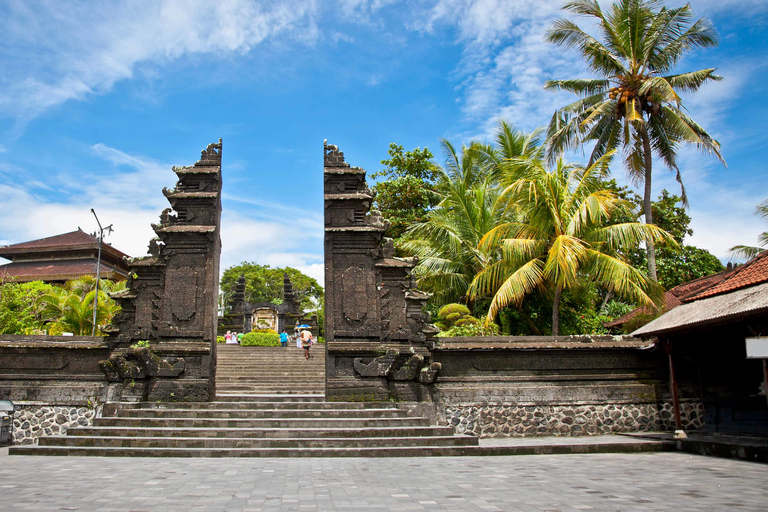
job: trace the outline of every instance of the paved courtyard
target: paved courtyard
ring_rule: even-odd
[[[587,510],[604,511],[649,510],[681,511],[764,511],[768,502],[768,465],[675,453],[440,458],[336,459],[175,459],[48,457],[8,456],[0,451],[0,511],[78,510],[83,511],[178,511],[343,510],[564,511]]]

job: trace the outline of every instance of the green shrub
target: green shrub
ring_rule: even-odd
[[[472,318],[473,322],[468,322],[462,325],[456,325],[448,329],[437,334],[438,337],[467,337],[490,336],[496,336],[500,335],[500,330],[498,325],[492,322],[481,323],[479,320]]]
[[[217,336],[217,343],[225,343],[225,341],[226,341],[224,336]]]
[[[252,329],[251,333],[261,333],[272,334],[276,334],[278,333],[274,330],[267,328],[254,328],[256,329]]]
[[[276,332],[268,333],[251,332],[244,335],[241,341],[241,346],[260,346],[275,347],[280,346],[279,336]]]
[[[481,323],[477,319],[472,316],[469,309],[464,305],[456,303],[444,305],[438,312],[438,321],[434,323],[442,332],[447,331],[456,326],[466,327]]]
[[[319,337],[318,335],[317,342],[323,344],[321,343],[325,343],[325,341],[324,337],[320,336]]]

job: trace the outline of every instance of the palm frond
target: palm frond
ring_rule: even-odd
[[[610,85],[610,80],[606,79],[571,79],[569,80],[550,80],[546,82],[543,89],[551,91],[557,91],[561,90],[571,92],[580,95],[592,95],[605,93],[608,89]]]
[[[715,68],[701,70],[666,76],[662,78],[672,87],[677,90],[687,92],[697,92],[701,86],[710,81],[721,81],[724,77],[714,74]]]

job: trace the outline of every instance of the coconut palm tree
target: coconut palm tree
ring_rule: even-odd
[[[510,220],[505,201],[501,201],[501,190],[487,179],[466,189],[461,182],[443,183],[441,188],[446,195],[438,207],[430,211],[425,222],[414,224],[406,233],[405,249],[419,257],[419,265],[414,271],[419,280],[419,288],[432,293],[438,304],[460,301],[466,303],[468,288],[477,272],[497,259],[495,251],[485,251],[479,247],[480,240],[492,229]]]
[[[633,222],[608,225],[613,215],[626,212],[632,206],[602,186],[613,151],[598,159],[586,169],[568,164],[559,158],[552,170],[548,170],[543,159],[519,159],[508,164],[514,174],[525,168],[525,176],[516,180],[503,191],[502,198],[508,202],[507,210],[513,209],[518,217],[515,221],[498,225],[484,235],[477,247],[479,254],[500,254],[498,259],[483,267],[472,281],[469,292],[470,297],[494,296],[487,316],[491,321],[503,307],[519,305],[525,296],[535,290],[553,293],[553,335],[558,335],[560,300],[563,290],[575,287],[580,279],[586,277],[614,294],[644,305],[656,304],[663,296],[663,290],[642,272],[633,267],[620,256],[619,249],[649,238],[661,239],[672,245],[677,244],[672,237],[654,225]]]
[[[728,252],[733,256],[739,258],[751,259],[763,252],[768,251],[768,230],[758,235],[758,242],[759,246],[754,246],[738,245],[731,248]],[[754,213],[768,222],[768,199],[757,205]]]
[[[537,131],[529,134],[514,130],[510,125],[502,121],[498,126],[495,146],[473,142],[459,150],[447,140],[441,139],[445,159],[436,188],[441,200],[435,209],[430,211],[426,220],[411,227],[405,234],[404,250],[419,257],[419,265],[415,271],[421,289],[432,292],[436,302],[440,304],[459,301],[468,302],[467,290],[477,272],[499,258],[493,251],[486,253],[478,248],[480,240],[492,229],[499,225],[508,223],[512,218],[506,202],[501,200],[501,190],[496,182],[501,174],[500,166],[517,157],[541,157],[541,147]]]
[[[706,82],[721,80],[714,68],[675,74],[669,74],[686,52],[717,45],[717,36],[711,21],[704,19],[694,20],[690,5],[668,10],[657,0],[618,0],[604,13],[597,0],[577,0],[566,3],[564,9],[574,14],[587,16],[596,21],[601,40],[591,36],[570,20],[558,19],[547,34],[547,40],[562,47],[578,49],[590,68],[599,78],[555,80],[546,82],[545,89],[569,91],[581,96],[579,100],[557,111],[548,125],[548,156],[552,163],[561,152],[585,143],[594,144],[590,164],[618,147],[623,149],[624,163],[629,175],[635,182],[644,184],[643,204],[646,224],[654,223],[651,209],[652,161],[655,155],[674,173],[681,185],[683,200],[687,202],[677,163],[677,154],[681,144],[690,144],[723,160],[719,143],[686,113],[678,92],[696,92]],[[648,270],[652,279],[656,280],[654,240],[647,240]]]

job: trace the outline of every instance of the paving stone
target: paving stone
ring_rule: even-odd
[[[51,457],[5,456],[0,451],[0,508],[5,512],[28,510],[131,511],[171,512],[178,511],[364,510],[561,511],[611,511],[620,510],[717,511],[722,510],[763,511],[768,500],[768,465],[677,453],[518,456],[514,457],[464,457],[364,459],[360,458],[250,459],[152,459],[76,457],[65,459]]]

